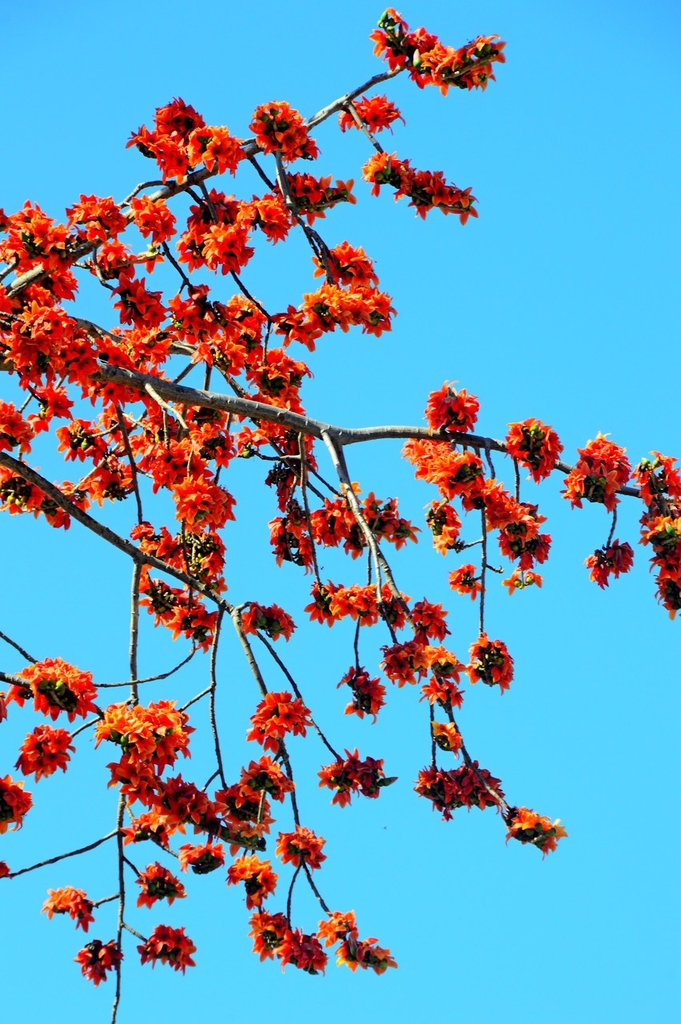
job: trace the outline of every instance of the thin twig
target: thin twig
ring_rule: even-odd
[[[34,664],[36,664],[38,660],[30,655],[28,652],[15,641],[2,632],[0,630],[0,640],[3,640],[18,651],[24,659]]]
[[[217,684],[216,668],[217,654],[221,625],[224,612],[224,608],[220,608],[218,612],[211,649],[210,662],[210,675],[209,718],[214,742],[214,746],[217,764],[217,769],[223,788],[227,788],[227,783],[225,777],[215,710],[215,695]]]
[[[92,843],[69,852],[52,857],[35,864],[10,873],[7,877],[14,878],[24,874],[58,862],[62,860],[88,852],[96,848],[105,842],[117,835],[117,828],[105,836]]]

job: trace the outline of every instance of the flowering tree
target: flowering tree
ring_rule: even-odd
[[[520,492],[554,473],[565,474],[565,497],[574,507],[601,503],[612,516],[604,543],[588,560],[591,577],[601,588],[632,566],[633,548],[615,537],[618,503],[623,495],[642,503],[642,541],[651,551],[660,600],[672,617],[681,605],[681,479],[673,459],[658,452],[632,469],[623,448],[599,434],[569,464],[561,461],[562,447],[554,429],[534,418],[511,424],[503,441],[475,433],[479,401],[446,381],[426,399],[426,426],[344,427],[308,417],[300,395],[309,367],[298,355],[338,328],[379,337],[389,331],[395,310],[364,250],[347,242],[328,247],[317,224],[336,204],[354,202],[353,183],[293,170],[292,164],[319,156],[313,129],[333,117],[343,132],[362,131],[370,154],[361,172],[375,195],[388,188],[424,219],[435,210],[452,215],[454,231],[477,213],[473,194],[383,148],[376,137],[401,119],[400,111],[375,89],[404,72],[420,87],[484,89],[504,59],[503,42],[490,35],[455,50],[387,9],[371,39],[388,68],[306,120],[284,101],[265,102],[252,115],[250,140],[238,139],[178,98],[155,111],[153,127],[142,126],[129,140],[159,168],[122,201],[82,194],[58,225],[33,204],[1,219],[0,353],[8,395],[0,404],[0,499],[8,513],[31,513],[61,530],[76,522],[131,558],[130,671],[114,704],[90,672],[54,655],[36,659],[17,638],[1,635],[27,662],[18,674],[3,672],[2,714],[32,708],[39,717],[0,782],[0,833],[20,827],[34,800],[25,783],[68,768],[78,735],[91,729],[119,799],[112,829],[87,846],[28,866],[0,865],[7,879],[110,842],[117,850],[116,892],[103,898],[73,887],[48,890],[47,916],[66,913],[87,933],[101,903],[117,902],[116,935],[89,940],[75,956],[85,976],[97,984],[114,972],[116,1019],[124,955],[182,970],[194,964],[195,945],[182,928],[146,925],[132,910],[186,897],[178,872],[208,873],[227,865],[227,885],[244,886],[255,953],[313,973],[323,972],[331,946],[340,964],[382,973],[396,964],[389,950],[359,932],[353,912],[329,907],[318,879],[325,847],[305,816],[305,779],[294,773],[289,738],[315,732],[325,751],[316,780],[340,809],[361,796],[375,799],[396,780],[384,771],[384,760],[333,743],[314,714],[314,693],[303,692],[281,651],[305,617],[319,630],[347,618],[355,626],[348,670],[337,683],[348,695],[347,713],[374,722],[393,687],[418,687],[430,756],[414,787],[447,821],[458,807],[496,809],[510,838],[549,854],[566,833],[560,822],[515,802],[466,744],[460,720],[466,681],[506,691],[513,681],[513,657],[486,621],[485,596],[500,574],[496,545],[509,571],[503,582],[511,594],[538,586],[551,541],[538,507]],[[308,575],[312,590],[306,607],[284,609],[262,597],[267,585],[254,581],[254,596],[235,605],[226,598],[224,531],[238,510],[226,473],[236,458],[265,463],[276,512],[269,524],[273,558]],[[450,589],[478,604],[479,624],[467,650],[451,651],[443,605],[404,594],[387,552],[416,542],[421,530],[447,560]],[[403,454],[434,495],[420,528],[400,516],[397,499],[366,492],[351,477],[345,450],[387,438],[404,439]],[[219,644],[226,629],[234,630],[255,686],[239,778],[226,771],[217,709]],[[313,254],[314,289],[282,311],[265,309],[247,275],[255,246],[283,242],[301,231]],[[181,706],[165,683],[162,699],[146,700],[145,685],[173,676],[174,670],[139,679],[140,610],[190,645],[177,667],[204,655],[205,683]],[[93,278],[112,300],[116,324],[108,327],[73,312],[78,285]],[[177,761],[189,755],[194,731],[208,736],[215,762],[209,780],[182,778]],[[32,452],[49,439],[72,469],[71,480],[55,484],[31,462]],[[307,883],[319,903],[321,919],[313,928],[293,916],[293,887]],[[246,202],[206,183],[221,176],[250,176],[259,192]],[[323,577],[319,553],[337,547],[351,558],[343,583]],[[128,537],[107,525],[90,510],[115,501],[130,509]],[[513,479],[509,487],[495,476],[496,453],[509,456]],[[276,805],[290,804],[293,829],[274,832]],[[366,667],[380,647],[381,677]],[[160,291],[149,286],[152,273],[168,284]]]

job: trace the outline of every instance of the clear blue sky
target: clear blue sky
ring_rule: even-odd
[[[374,800],[337,810],[313,783],[324,754],[311,739],[293,744],[304,823],[327,837],[328,859],[319,879],[328,903],[356,911],[360,929],[391,948],[401,967],[379,978],[330,967],[325,978],[313,978],[252,957],[242,893],[225,887],[223,871],[187,881],[190,898],[157,915],[141,910],[133,921],[144,932],[158,922],[184,924],[199,948],[187,977],[138,965],[129,943],[120,1021],[133,1024],[152,1015],[171,1024],[208,1012],[236,1020],[273,1014],[284,1024],[300,1019],[408,1024],[428,1016],[454,1024],[519,1024],[534,1015],[559,1024],[668,1020],[678,999],[679,907],[678,843],[679,628],[656,603],[644,551],[637,543],[639,506],[631,500],[621,510],[618,535],[636,547],[635,569],[603,592],[590,582],[582,560],[608,536],[608,518],[598,505],[571,512],[556,479],[523,492],[547,514],[554,545],[541,593],[489,594],[489,631],[506,641],[516,661],[516,679],[505,696],[478,686],[468,697],[460,721],[473,755],[503,781],[509,799],[563,820],[570,836],[551,857],[503,840],[503,822],[492,812],[460,812],[447,824],[412,792],[413,779],[428,758],[427,721],[414,689],[395,691],[376,725],[342,717],[345,700],[334,685],[351,662],[351,630],[305,627],[301,607],[309,584],[291,566],[274,571],[265,538],[274,506],[256,465],[236,465],[232,483],[242,517],[226,534],[231,599],[283,603],[302,626],[287,651],[304,693],[337,744],[384,759],[400,782]],[[678,184],[679,8],[673,1],[577,0],[570,4],[420,1],[398,7],[412,27],[422,24],[453,46],[492,32],[507,40],[507,61],[485,93],[422,91],[400,78],[388,88],[408,122],[395,130],[394,147],[419,167],[438,169],[477,196],[480,218],[465,225],[432,212],[425,223],[387,196],[372,200],[358,170],[369,154],[360,137],[341,136],[331,123],[318,130],[319,172],[356,178],[357,205],[332,212],[321,225],[328,241],[364,244],[399,312],[392,336],[333,335],[310,360],[315,377],[304,393],[310,414],[342,424],[421,423],[427,392],[454,378],[481,398],[480,429],[500,438],[510,421],[536,415],[557,429],[568,458],[599,430],[627,448],[633,463],[653,449],[679,455]],[[244,136],[255,104],[281,97],[308,115],[380,69],[367,38],[382,9],[360,0],[325,7],[317,2],[91,4],[37,0],[3,12],[5,92],[0,204],[11,213],[29,197],[58,219],[82,192],[122,198],[150,166],[124,142],[162,104],[180,95],[207,118]],[[106,680],[126,677],[129,565],[73,526],[67,535],[19,517],[0,519],[4,575],[1,628],[41,657],[60,656]],[[105,850],[2,885],[0,942],[5,1014],[53,1021],[108,1020],[112,982],[93,989],[70,960],[83,942],[68,919],[39,916],[46,889],[71,883],[98,899],[116,890],[114,850]],[[1,837],[0,853],[14,868],[95,838],[112,828],[116,796],[104,793],[106,751],[92,752],[90,739],[82,741],[70,772],[32,786],[37,805],[21,832]],[[448,603],[453,648],[463,658],[477,631],[472,606],[448,592],[445,575],[456,563],[431,552],[427,541],[392,562],[406,593]],[[399,459],[399,446],[349,452],[352,476],[382,496],[400,494],[402,513],[418,522],[431,494]],[[312,282],[307,251],[297,243],[260,253],[246,274],[248,285],[270,309],[297,302]],[[257,698],[231,641],[219,663],[227,758],[235,777],[245,756],[244,723]],[[1,774],[12,769],[17,745],[34,722],[14,709],[0,732]],[[144,625],[141,672],[173,665],[179,649]],[[159,687],[150,697],[187,696],[204,685],[205,666],[194,664],[173,691]],[[294,901],[295,919],[309,930],[319,915],[300,887]],[[93,936],[107,940],[115,931],[113,904],[101,909]],[[23,663],[6,647],[0,651],[0,668],[15,672]],[[209,755],[198,742],[191,767],[200,778]],[[367,662],[377,669],[380,638],[368,636]],[[245,196],[259,187],[245,168],[236,184]],[[101,299],[92,297],[80,309],[103,317]],[[341,579],[340,563],[328,556],[327,574]]]

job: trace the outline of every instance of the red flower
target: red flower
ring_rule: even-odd
[[[476,567],[472,564],[468,563],[449,573],[449,584],[451,589],[461,594],[468,594],[473,601],[482,590],[482,584],[480,580],[476,575]]]
[[[335,794],[331,802],[342,807],[350,803],[352,794],[358,792],[370,798],[378,798],[381,788],[396,782],[396,777],[386,778],[382,768],[383,761],[369,757],[360,761],[357,749],[352,753],[346,749],[347,758],[323,767],[318,774],[320,779],[319,786],[335,790]]]
[[[43,906],[41,912],[46,912],[49,920],[56,914],[68,913],[71,918],[76,921],[76,928],[81,927],[84,932],[88,931],[89,924],[95,920],[92,914],[93,904],[87,897],[84,891],[70,887],[66,887],[55,890],[48,890],[48,897]]]
[[[515,458],[519,463],[529,469],[532,476],[537,484],[542,479],[550,475],[563,449],[556,432],[537,419],[528,419],[522,422],[509,424],[509,431],[506,438],[506,446],[508,454]]]
[[[286,102],[274,101],[257,107],[249,127],[255,134],[257,143],[264,153],[280,151],[284,162],[291,162],[298,158],[315,159],[319,152],[315,142],[310,136],[302,116]]]
[[[490,686],[499,685],[501,692],[508,689],[513,677],[513,661],[504,643],[498,640],[490,641],[486,633],[481,633],[477,641],[472,644],[469,650],[471,660],[466,670],[472,684],[479,680]]]
[[[74,959],[80,965],[82,973],[87,979],[93,981],[96,987],[102,981],[107,981],[107,972],[116,969],[124,957],[115,940],[111,940],[105,944],[98,940],[93,940],[82,949],[78,953]]]
[[[31,807],[33,802],[30,793],[24,791],[22,782],[13,782],[9,774],[0,778],[0,835],[8,830],[10,823],[14,823],[12,831],[15,831],[22,826],[24,816]]]
[[[92,675],[88,672],[82,672],[65,662],[60,658],[49,658],[24,668],[19,674],[26,682],[25,686],[12,685],[7,702],[16,701],[21,707],[26,700],[33,697],[35,710],[55,720],[62,711],[66,712],[69,721],[73,722],[77,715],[83,717],[98,710],[94,702],[97,692],[92,683]]]
[[[208,874],[224,864],[224,853],[222,844],[209,841],[203,844],[195,845],[188,843],[181,846],[179,850],[179,860],[181,869],[186,872],[190,866],[195,874]]]
[[[309,935],[304,934],[298,929],[291,930],[287,929],[282,940],[278,945],[276,951],[283,965],[290,963],[302,970],[313,975],[324,973],[328,958],[315,934]]]
[[[436,745],[443,750],[451,752],[456,755],[460,751],[462,743],[462,738],[453,722],[443,723],[433,722],[432,729],[433,738]]]
[[[506,840],[513,838],[523,843],[529,843],[538,847],[542,852],[543,856],[555,850],[560,839],[567,836],[565,829],[560,823],[560,819],[551,822],[549,818],[538,814],[524,807],[518,808],[510,808],[505,818],[508,830]]]
[[[500,785],[500,780],[496,779],[485,769],[480,768],[476,760],[455,769],[447,771],[433,767],[424,768],[419,774],[415,790],[418,794],[430,800],[435,808],[442,812],[444,820],[450,820],[454,809],[465,806],[469,809],[474,806],[484,809],[488,806],[498,806],[502,803],[504,795]]]
[[[298,825],[293,833],[279,833],[276,845],[276,853],[283,863],[292,863],[296,868],[304,861],[311,870],[321,867],[321,862],[327,858],[322,852],[325,840],[306,828]]]
[[[595,440],[589,441],[584,449],[578,449],[580,457],[571,471],[567,476],[564,496],[574,506],[580,507],[583,499],[596,503],[603,503],[609,511],[613,510],[618,500],[616,496],[619,489],[627,484],[630,476],[630,464],[625,454],[625,449],[615,444],[599,433]]]
[[[622,545],[616,538],[612,543],[596,551],[585,560],[585,564],[590,570],[590,579],[595,582],[602,588],[609,585],[609,578],[612,574],[616,579],[622,573],[627,573],[633,564],[633,550],[627,541]]]
[[[35,728],[33,732],[26,737],[20,749],[21,753],[15,767],[20,769],[24,775],[34,774],[37,782],[41,777],[50,775],[60,768],[65,771],[70,758],[68,751],[75,750],[69,732],[63,729],[54,729],[47,725],[42,725]]]
[[[137,947],[141,957],[141,963],[152,962],[152,969],[158,961],[169,964],[173,969],[185,973],[186,967],[196,965],[191,955],[196,951],[196,947],[189,937],[185,935],[183,927],[177,929],[163,925],[158,925],[153,931],[145,943]]]
[[[227,880],[228,885],[244,882],[246,893],[246,903],[247,909],[253,909],[261,906],[263,900],[275,891],[278,875],[272,871],[269,861],[262,861],[255,855],[247,854],[238,858],[228,869]]]
[[[294,699],[290,692],[268,693],[258,705],[251,721],[253,726],[246,736],[247,740],[254,740],[262,744],[265,748],[277,753],[279,749],[279,742],[288,732],[305,736],[307,727],[311,725],[310,711],[299,697]]]
[[[352,101],[352,105],[359,119],[368,129],[372,134],[388,128],[392,131],[391,125],[398,119],[406,123],[400,112],[396,107],[385,95],[381,96],[374,95],[370,97],[363,96]],[[360,128],[355,119],[347,109],[342,109],[339,115],[339,127],[343,132],[350,128]]]
[[[150,908],[159,900],[166,899],[170,905],[177,898],[184,898],[186,893],[182,884],[172,873],[158,862],[147,867],[135,880],[142,889],[137,900],[137,907],[146,906]]]
[[[258,954],[261,961],[274,958],[275,953],[277,954],[289,930],[286,918],[283,913],[270,914],[261,908],[250,918],[251,930],[248,934],[254,939],[253,952]]]
[[[266,633],[271,639],[276,640],[283,635],[285,640],[289,640],[296,627],[291,616],[277,605],[264,606],[252,601],[249,606],[241,615],[241,622],[244,633],[253,634],[260,630]]]
[[[372,678],[364,668],[356,668],[352,665],[337,686],[349,685],[353,693],[353,700],[345,707],[345,714],[355,713],[362,719],[365,713],[372,715],[375,722],[379,710],[384,706],[386,690],[377,677]]]
[[[474,427],[479,409],[479,402],[476,396],[468,395],[465,389],[457,390],[445,382],[439,390],[430,393],[426,409],[426,416],[430,430],[434,432],[446,431],[471,431]]]

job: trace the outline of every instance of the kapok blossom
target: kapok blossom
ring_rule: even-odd
[[[472,644],[469,650],[470,662],[466,669],[472,684],[480,680],[489,686],[498,685],[502,693],[508,688],[513,678],[513,661],[504,643],[499,640],[490,640],[486,633],[481,633],[477,641]]]
[[[83,975],[97,986],[102,981],[107,981],[107,972],[117,969],[123,958],[123,953],[113,939],[104,944],[99,940],[95,939],[90,942],[78,952],[74,959],[80,966]]]
[[[574,506],[580,507],[583,499],[596,503],[603,503],[608,510],[612,512],[617,502],[617,491],[628,483],[631,471],[630,464],[625,454],[625,449],[608,440],[605,436],[599,433],[595,439],[588,442],[584,449],[578,449],[580,457],[566,478],[566,487],[563,495]]]
[[[558,819],[552,822],[548,817],[542,816],[524,807],[509,809],[505,817],[508,830],[506,839],[513,838],[523,843],[537,846],[541,851],[543,856],[555,850],[560,839],[567,837],[567,832]]]
[[[158,961],[164,964],[168,964],[175,970],[185,972],[187,966],[195,966],[195,962],[192,958],[192,954],[196,951],[196,947],[190,938],[185,935],[184,928],[174,928],[164,925],[158,925],[145,942],[137,947],[142,963],[151,962],[153,969]]]
[[[609,576],[618,578],[620,574],[628,572],[633,564],[634,553],[628,542],[622,544],[616,539],[595,552],[585,560],[585,564],[590,570],[590,579],[598,584],[602,589],[609,585]]]
[[[48,919],[52,918],[54,914],[61,914],[68,913],[71,918],[76,921],[76,928],[81,927],[84,932],[88,931],[89,924],[95,920],[92,914],[93,904],[87,897],[85,891],[68,886],[57,890],[48,889],[48,897],[43,906],[41,912],[47,913]]]
[[[509,424],[509,429],[506,439],[506,451],[523,466],[527,468],[536,483],[549,476],[553,470],[563,449],[556,432],[539,420],[531,418],[521,422]]]
[[[468,394],[465,389],[457,390],[446,381],[439,390],[430,393],[425,413],[431,432],[467,432],[472,430],[476,422],[480,404],[476,396]]]

